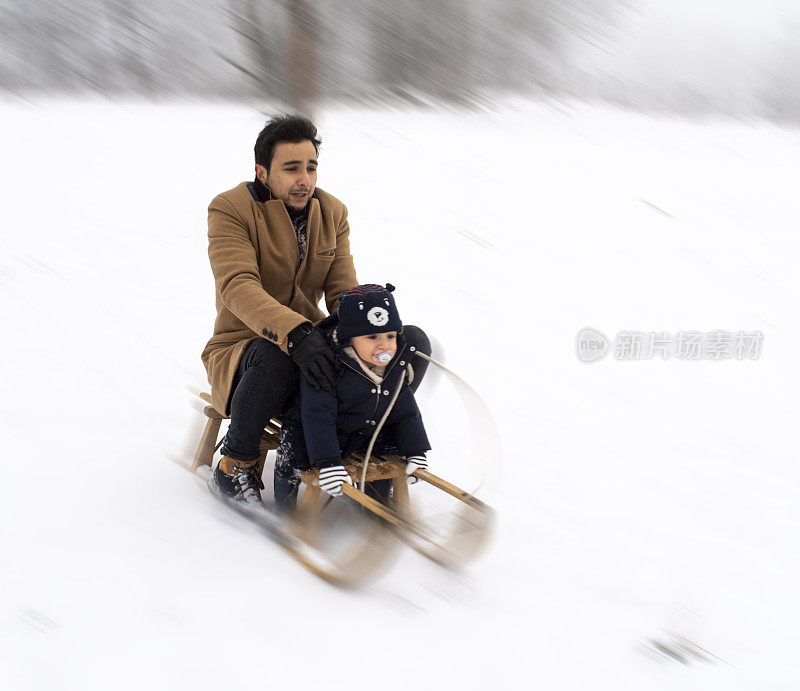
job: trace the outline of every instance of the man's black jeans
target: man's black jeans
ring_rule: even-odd
[[[269,340],[257,337],[244,350],[234,377],[229,405],[230,411],[230,424],[222,445],[222,454],[240,461],[251,461],[258,458],[260,442],[263,430],[271,418],[279,418],[286,404],[298,386],[299,371],[288,356]],[[430,341],[422,330],[415,326],[402,327],[407,339],[426,355],[431,355]],[[415,376],[411,386],[413,391],[417,390],[428,367],[428,361],[415,355],[411,361]]]

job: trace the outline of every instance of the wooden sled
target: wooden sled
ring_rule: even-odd
[[[366,481],[392,480],[392,506],[384,505],[357,488],[362,476],[364,457],[359,453],[342,460],[355,486],[344,484],[342,501],[354,503],[376,520],[367,521],[359,536],[345,552],[334,557],[326,553],[320,544],[323,513],[331,498],[319,488],[319,474],[317,468],[301,472],[303,492],[298,502],[296,514],[280,542],[305,566],[328,581],[341,585],[355,585],[375,577],[389,562],[399,543],[396,537],[438,564],[449,567],[457,567],[477,556],[487,543],[494,523],[494,511],[477,498],[427,471],[419,470],[413,475],[459,500],[459,510],[453,513],[454,527],[447,536],[436,535],[425,522],[418,519],[411,513],[405,463],[400,457],[389,454],[371,457],[367,468]],[[211,405],[211,396],[206,393],[198,393],[207,404],[203,411],[208,419],[189,471],[205,479],[209,476],[214,454],[220,443],[218,439],[222,420],[228,419]],[[271,420],[266,426],[262,435],[258,465],[260,476],[263,472],[268,452],[280,445],[280,420]]]

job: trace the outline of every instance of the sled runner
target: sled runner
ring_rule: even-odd
[[[372,578],[388,563],[398,546],[398,538],[426,557],[443,566],[458,567],[478,555],[490,536],[494,515],[492,509],[469,493],[425,470],[417,470],[414,474],[418,479],[458,500],[458,509],[451,513],[452,525],[444,535],[440,534],[425,521],[414,516],[410,507],[405,460],[390,454],[371,456],[367,465],[365,481],[392,480],[392,502],[386,505],[374,499],[358,488],[363,472],[365,457],[361,454],[353,454],[342,461],[355,486],[342,484],[343,496],[335,503],[346,513],[359,516],[357,533],[341,551],[341,545],[331,544],[329,520],[331,498],[320,489],[318,469],[303,471],[300,479],[304,489],[294,516],[289,520],[270,510],[253,509],[226,502],[256,524],[312,572],[337,585],[354,585]],[[207,404],[203,411],[207,419],[197,450],[190,465],[180,464],[206,481],[210,473],[222,421],[227,418],[212,407],[209,393],[197,393]],[[280,445],[280,420],[270,420],[262,434],[258,464],[260,476],[263,472],[268,452]]]

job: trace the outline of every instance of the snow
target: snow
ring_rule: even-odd
[[[726,689],[797,688],[800,516],[793,425],[797,390],[798,208],[799,132],[755,123],[655,119],[582,105],[509,102],[493,111],[456,112],[340,109],[321,113],[320,185],[348,204],[359,280],[394,283],[401,316],[432,334],[440,357],[476,389],[493,412],[502,437],[482,496],[500,511],[498,537],[480,562],[450,574],[407,550],[379,581],[361,590],[336,590],[302,569],[277,546],[234,518],[169,457],[193,451],[202,421],[186,385],[208,390],[199,355],[212,329],[213,285],[206,253],[206,208],[213,195],[251,177],[253,140],[264,119],[257,109],[238,106],[45,101],[2,106],[0,302],[3,318],[0,419],[7,469],[0,490],[2,568],[0,575],[0,682],[4,688],[233,688],[239,684],[339,688]],[[761,330],[764,350],[756,361],[579,361],[575,336],[585,326],[603,331]],[[479,480],[463,433],[469,423],[447,381],[432,372],[419,396],[434,445],[431,470],[468,486]]]

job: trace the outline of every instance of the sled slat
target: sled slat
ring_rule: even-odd
[[[206,417],[219,420],[225,419],[225,417],[220,414],[214,407],[209,405],[204,407],[204,413]]]
[[[395,506],[403,511],[409,511],[409,492],[406,474],[404,471],[401,476],[393,478],[392,482],[394,507]]]
[[[279,420],[271,419],[265,426],[266,429],[278,435],[282,426]]]
[[[386,479],[394,479],[405,475],[405,464],[387,460],[373,461],[371,459],[367,471],[366,481],[371,482]],[[360,482],[363,465],[363,458],[356,454],[343,460],[343,464],[351,479],[356,483]],[[319,486],[319,471],[315,468],[301,472],[301,482],[311,486]]]
[[[265,430],[262,434],[261,444],[267,446],[271,449],[274,449],[278,447],[280,443],[280,437],[276,433]]]
[[[425,470],[420,469],[412,473],[418,478],[442,490],[466,504],[472,508],[490,514],[493,510],[486,504],[469,493],[463,490],[441,478]]]
[[[210,417],[207,421],[197,450],[190,469],[194,473],[200,466],[211,466],[215,446],[221,423],[221,419]]]
[[[341,488],[343,494],[349,497],[385,520],[392,525],[402,530],[408,531],[420,538],[428,542],[433,542],[431,536],[414,520],[397,512],[365,494],[355,487],[343,483]]]

